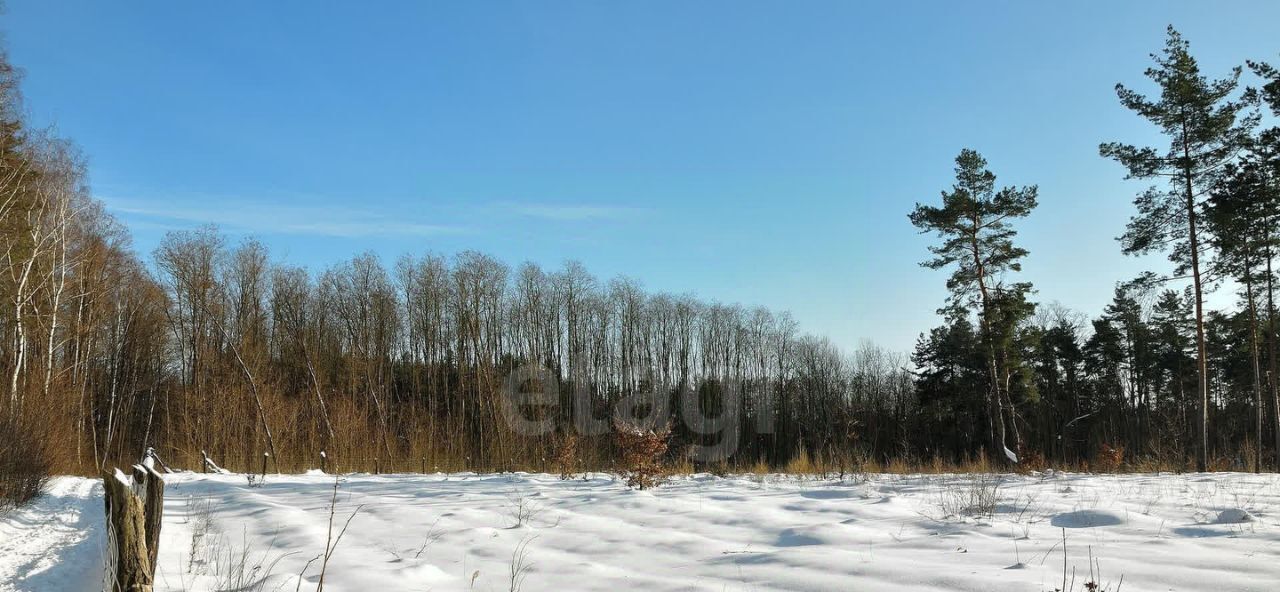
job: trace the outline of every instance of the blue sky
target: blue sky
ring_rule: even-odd
[[[552,268],[576,258],[600,277],[629,274],[654,291],[693,292],[706,299],[791,310],[804,328],[850,348],[865,338],[905,352],[936,320],[946,274],[918,267],[931,238],[917,235],[906,218],[915,202],[935,200],[952,180],[952,160],[963,146],[982,151],[1003,184],[1039,184],[1041,207],[1021,225],[1021,241],[1031,252],[1024,269],[1043,301],[1057,301],[1093,315],[1110,299],[1113,283],[1160,264],[1160,258],[1125,258],[1116,243],[1139,187],[1096,153],[1100,141],[1158,142],[1151,128],[1118,105],[1112,88],[1117,81],[1148,90],[1142,74],[1170,22],[1182,30],[1207,73],[1221,74],[1246,59],[1278,59],[1280,2],[753,2],[324,2],[312,1],[132,2],[9,0],[2,27],[12,60],[27,71],[24,87],[32,119],[76,140],[88,157],[94,193],[131,228],[137,250],[147,256],[165,231],[215,222],[232,236],[255,235],[279,258],[314,270],[369,249],[389,263],[403,252],[480,250],[514,264],[528,259]]]

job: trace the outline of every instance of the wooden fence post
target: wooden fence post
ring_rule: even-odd
[[[134,490],[143,500],[145,542],[149,557],[149,563],[153,578],[158,556],[159,540],[163,515],[163,503],[165,483],[160,474],[152,468],[144,465],[134,465],[133,469],[134,485]]]
[[[270,458],[270,454],[268,452],[264,452],[262,459],[262,465],[261,474],[264,479],[267,472],[267,467],[268,459]]]
[[[327,473],[326,463],[327,459],[327,456],[324,450],[320,450],[320,469],[322,473]]]
[[[106,581],[110,592],[151,592],[153,588],[153,575],[152,556],[147,547],[145,504],[132,490],[119,471],[103,472],[104,496],[108,537],[108,572]]]

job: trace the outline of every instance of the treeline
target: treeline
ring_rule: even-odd
[[[171,462],[194,467],[202,449],[226,465],[254,468],[268,450],[287,469],[316,464],[320,449],[340,464],[362,469],[383,468],[547,468],[568,434],[579,434],[584,463],[604,468],[614,460],[610,433],[581,434],[582,415],[607,422],[618,404],[650,392],[668,398],[674,422],[683,396],[697,397],[700,414],[716,420],[731,406],[734,425],[708,431],[687,423],[674,426],[686,444],[706,435],[734,437],[733,457],[784,464],[802,447],[824,453],[878,440],[890,448],[901,442],[914,399],[905,359],[868,345],[848,359],[827,340],[799,334],[789,315],[645,291],[627,278],[601,282],[574,262],[550,273],[528,262],[514,269],[481,253],[400,258],[389,270],[373,255],[362,255],[316,274],[271,261],[261,243],[250,240],[233,247],[214,229],[170,233],[154,254],[156,274],[131,276],[132,284],[104,295],[105,314],[85,316],[93,325],[31,317],[23,322],[61,329],[29,336],[27,349],[54,363],[48,399],[37,377],[45,375],[44,361],[31,361],[19,375],[17,401],[66,399],[70,393],[84,393],[84,402],[36,409],[42,423],[58,423],[69,441],[81,443],[73,456],[68,446],[59,460],[80,471],[111,459],[130,458],[152,445]],[[526,388],[531,377],[563,399],[550,410],[555,430],[522,434],[504,412],[505,398]],[[102,356],[85,358],[92,370],[77,369],[76,345],[80,332],[90,333]],[[80,304],[70,301],[49,312],[74,316]],[[539,409],[517,408],[522,417],[536,418]],[[573,399],[585,392],[586,406]]]
[[[618,457],[610,425],[620,414],[672,422],[671,462],[782,468],[799,460],[850,469],[868,462],[948,465],[982,457],[995,461],[1016,456],[1026,465],[1150,459],[1165,467],[1260,468],[1277,440],[1277,328],[1272,261],[1280,203],[1280,131],[1262,128],[1258,108],[1280,112],[1280,78],[1267,64],[1250,64],[1263,83],[1256,89],[1238,89],[1241,70],[1219,82],[1202,77],[1183,40],[1171,30],[1169,45],[1149,74],[1163,93],[1157,102],[1119,86],[1120,99],[1171,137],[1168,151],[1106,143],[1101,153],[1119,161],[1133,178],[1157,178],[1161,184],[1140,195],[1122,248],[1132,253],[1166,250],[1178,269],[1169,277],[1146,276],[1119,286],[1112,304],[1097,318],[1033,302],[1034,287],[1016,278],[1026,251],[1015,244],[1017,220],[1032,213],[1039,199],[1037,187],[998,187],[982,156],[966,149],[957,160],[957,181],[937,205],[917,205],[911,222],[941,238],[926,266],[952,270],[944,325],[923,335],[910,357],[867,345],[847,354],[820,337],[801,334],[788,314],[647,291],[631,279],[600,280],[574,261],[549,270],[527,262],[514,268],[481,253],[409,256],[387,263],[368,253],[315,273],[274,260],[261,242],[231,243],[213,227],[168,234],[145,265],[131,252],[127,234],[89,195],[83,163],[71,144],[25,122],[14,69],[0,59],[0,230],[5,246],[0,264],[0,367],[6,380],[0,404],[0,459],[35,459],[57,472],[89,472],[107,464],[133,461],[149,447],[172,465],[198,469],[202,451],[232,469],[258,468],[266,452],[277,470],[313,467],[324,449],[333,468],[357,470],[556,469],[570,450],[577,468],[610,469]],[[1218,284],[1240,288],[1241,305],[1233,310],[1203,311],[1203,293]]]
[[[527,262],[514,269],[484,254],[404,256],[388,269],[374,255],[362,255],[313,275],[301,269],[271,262],[263,245],[249,240],[231,249],[213,229],[170,233],[154,255],[165,297],[168,353],[163,361],[165,392],[137,391],[137,400],[123,403],[138,435],[150,430],[188,454],[198,448],[247,463],[272,447],[289,462],[311,462],[318,449],[372,466],[372,460],[418,468],[424,457],[430,466],[490,468],[546,467],[567,435],[609,436],[605,433],[582,433],[586,421],[608,421],[619,404],[653,393],[662,398],[686,443],[702,435],[735,434],[734,454],[784,463],[798,446],[823,447],[857,422],[849,395],[903,412],[913,399],[904,360],[869,346],[851,361],[825,340],[799,334],[788,314],[699,301],[689,295],[649,294],[625,277],[603,282],[572,261],[551,272]],[[713,419],[732,406],[735,425],[709,431],[678,418],[683,397],[698,397],[700,415]],[[557,404],[518,406],[515,421],[506,408],[513,393],[550,390]],[[611,438],[600,437],[581,447],[598,467],[612,462]],[[553,421],[553,430],[523,433],[517,423],[539,419]],[[147,442],[121,442],[126,450],[136,450]]]
[[[1114,142],[1101,144],[1100,154],[1121,164],[1129,177],[1154,183],[1134,199],[1136,211],[1120,240],[1124,252],[1135,255],[1163,252],[1174,265],[1170,275],[1147,274],[1119,286],[1102,316],[1091,320],[1057,308],[1040,309],[1030,300],[1034,287],[1016,277],[1027,251],[1017,246],[1014,222],[1029,215],[1037,205],[1037,187],[998,187],[983,157],[968,149],[956,159],[956,183],[938,205],[918,205],[910,218],[917,227],[940,238],[926,267],[951,269],[945,324],[921,338],[913,358],[920,373],[916,384],[925,415],[936,420],[928,430],[944,449],[985,448],[991,457],[1067,461],[1092,458],[1154,458],[1204,469],[1280,466],[1280,375],[1277,370],[1276,254],[1280,247],[1280,128],[1263,126],[1263,110],[1280,117],[1280,76],[1274,66],[1248,62],[1261,85],[1244,89],[1239,66],[1222,80],[1205,77],[1181,35],[1170,26],[1166,47],[1146,73],[1160,93],[1152,98],[1117,84],[1119,102],[1153,124],[1168,140],[1167,148],[1143,147]],[[1204,293],[1222,285],[1237,289],[1241,302],[1236,310],[1205,310]]]

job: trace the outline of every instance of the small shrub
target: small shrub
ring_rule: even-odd
[[[560,480],[570,480],[575,478],[578,472],[577,468],[580,464],[578,458],[578,437],[572,433],[567,433],[561,440],[557,450],[555,461],[559,474]]]
[[[1103,444],[1095,454],[1094,463],[1094,469],[1103,472],[1115,472],[1122,466],[1124,459],[1124,447],[1119,445],[1114,446],[1107,444]]]
[[[537,536],[523,538],[517,545],[513,551],[512,558],[509,567],[509,592],[520,592],[525,580],[532,569],[533,565],[529,559],[529,551],[528,546]]]
[[[668,450],[670,435],[670,427],[665,425],[657,429],[646,429],[616,421],[614,425],[615,437],[629,488],[648,489],[659,485],[662,480],[662,458]]]
[[[532,524],[535,519],[541,514],[543,509],[541,505],[531,498],[514,491],[508,499],[507,512],[513,523],[512,527],[517,528]]]
[[[999,502],[999,488],[1002,484],[999,477],[989,474],[974,474],[971,479],[947,483],[939,494],[938,505],[945,517],[976,516],[989,516],[993,515]]]
[[[0,513],[24,504],[38,496],[42,491],[48,480],[51,469],[47,439],[40,431],[21,419],[0,422]]]
[[[1017,455],[1019,459],[1017,467],[1017,471],[1023,473],[1042,470],[1046,467],[1046,462],[1044,456],[1040,451],[1028,448],[1024,445],[1019,447]]]

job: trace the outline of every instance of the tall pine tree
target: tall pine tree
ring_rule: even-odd
[[[1277,359],[1280,338],[1277,334],[1277,313],[1275,305],[1275,276],[1272,264],[1274,250],[1280,240],[1280,230],[1277,223],[1280,218],[1280,126],[1273,126],[1259,133],[1252,144],[1249,158],[1256,166],[1262,182],[1262,196],[1268,204],[1262,208],[1263,247],[1265,266],[1265,284],[1268,321],[1266,335],[1268,363],[1268,372],[1274,418],[1275,465],[1280,471],[1280,368]],[[1249,67],[1265,81],[1260,90],[1251,89],[1250,94],[1257,94],[1270,108],[1272,114],[1280,118],[1280,70],[1269,64],[1249,61]]]
[[[1153,100],[1118,83],[1116,88],[1121,104],[1155,124],[1171,141],[1167,150],[1112,142],[1100,144],[1100,154],[1124,165],[1131,179],[1166,179],[1168,187],[1153,186],[1134,200],[1139,213],[1131,219],[1121,240],[1126,254],[1143,254],[1155,251],[1168,251],[1179,275],[1191,274],[1195,308],[1199,402],[1199,443],[1197,466],[1200,471],[1207,470],[1209,447],[1209,397],[1203,302],[1204,283],[1201,198],[1219,174],[1223,165],[1233,159],[1248,137],[1252,118],[1240,116],[1248,102],[1230,99],[1237,89],[1241,69],[1236,67],[1226,79],[1210,80],[1202,75],[1186,41],[1170,25],[1164,53],[1151,55],[1157,65],[1144,72],[1160,89],[1160,98]]]
[[[1255,411],[1255,470],[1260,470],[1262,463],[1263,419],[1264,412],[1259,344],[1258,289],[1264,280],[1262,263],[1266,256],[1264,246],[1268,240],[1266,228],[1269,210],[1274,206],[1268,198],[1263,175],[1254,161],[1246,160],[1243,166],[1230,165],[1226,167],[1227,174],[1213,186],[1208,204],[1207,221],[1213,244],[1219,254],[1218,267],[1243,286],[1250,360],[1249,365],[1252,377],[1251,386]]]
[[[1010,422],[1016,417],[1009,394],[1012,361],[1008,350],[1012,329],[1010,310],[1020,309],[1018,314],[1026,314],[1025,295],[1031,287],[1024,283],[1004,284],[1004,274],[1021,270],[1021,260],[1028,252],[1012,244],[1016,233],[1011,224],[1013,220],[1027,216],[1037,206],[1037,188],[1033,186],[996,188],[996,177],[987,167],[987,161],[974,150],[964,149],[956,159],[956,181],[951,190],[941,194],[942,206],[917,205],[909,218],[921,232],[936,234],[944,242],[929,248],[934,257],[921,264],[933,270],[955,266],[946,286],[951,291],[950,304],[953,309],[976,311],[978,317],[981,343],[987,357],[989,444],[991,457],[999,459],[1009,457],[1005,413],[1009,413]],[[1014,448],[1020,444],[1015,436]]]

